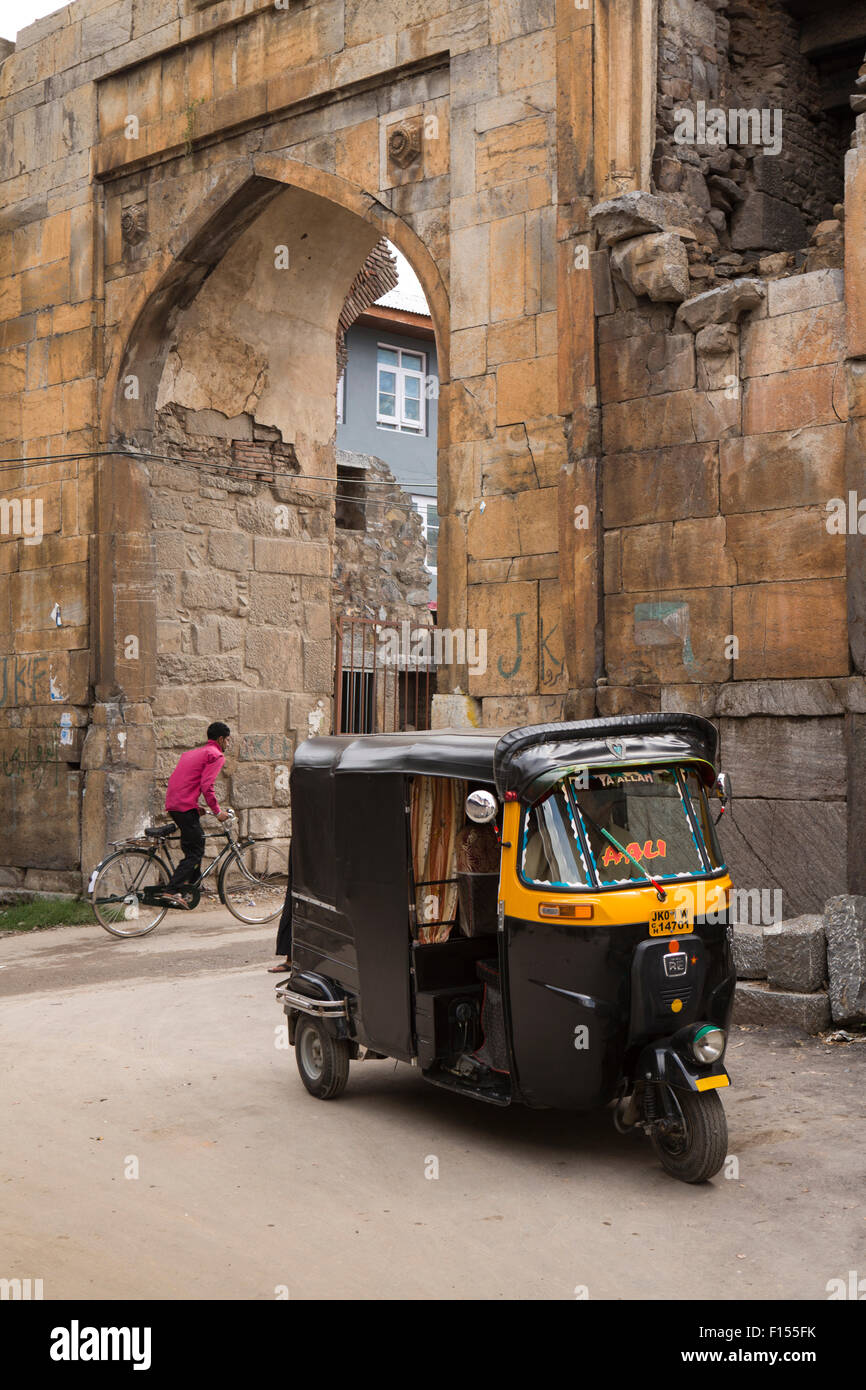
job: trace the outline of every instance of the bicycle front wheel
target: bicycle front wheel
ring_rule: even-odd
[[[144,850],[128,849],[118,851],[105,860],[94,875],[90,892],[90,902],[97,919],[106,930],[117,937],[139,937],[147,934],[157,927],[165,915],[167,909],[141,901],[142,889],[165,886],[169,879],[168,869],[161,860]]]
[[[278,852],[266,843],[251,843],[236,846],[220,872],[219,893],[224,904],[237,919],[248,924],[264,924],[274,919],[282,910],[288,885],[288,873],[285,852]]]

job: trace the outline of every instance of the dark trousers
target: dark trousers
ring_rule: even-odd
[[[198,878],[205,847],[205,836],[200,824],[200,813],[196,808],[188,811],[170,811],[169,814],[181,831],[181,848],[184,856],[172,875],[167,886],[171,890]]]
[[[287,891],[276,940],[276,954],[291,959],[292,945],[292,880],[291,857],[290,852]]]

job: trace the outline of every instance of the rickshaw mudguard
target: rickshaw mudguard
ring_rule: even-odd
[[[288,983],[290,990],[297,994],[334,1003],[345,1003],[347,999],[346,992],[328,978],[309,971],[301,971],[293,974]],[[319,1020],[326,1029],[336,1037],[349,1039],[351,1035],[347,1018],[339,1016],[329,1017],[319,1015]],[[287,1002],[283,1002],[288,1021],[290,1046],[294,1044],[294,1034],[299,1010]]]
[[[699,1092],[730,1085],[730,1079],[722,1061],[701,1066],[690,1062],[667,1040],[656,1041],[647,1045],[640,1054],[635,1069],[635,1080],[644,1083],[662,1083],[675,1089]]]

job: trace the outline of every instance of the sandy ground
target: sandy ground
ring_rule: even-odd
[[[273,928],[244,928],[221,910],[170,915],[150,938],[117,942],[95,925],[0,937],[0,1058],[0,1277],[43,1278],[44,1298],[274,1299],[282,1288],[293,1298],[401,1298],[573,1299],[583,1285],[592,1299],[696,1297],[825,1300],[827,1280],[866,1272],[866,1045],[831,1046],[791,1033],[736,1029],[727,1057],[735,1085],[724,1097],[739,1175],[693,1189],[666,1176],[643,1137],[619,1137],[607,1112],[584,1117],[486,1106],[433,1088],[409,1067],[382,1060],[353,1064],[347,1092],[337,1102],[316,1102],[303,1090],[273,996]]]

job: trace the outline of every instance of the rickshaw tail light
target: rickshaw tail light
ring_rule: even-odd
[[[550,918],[564,918],[591,919],[593,915],[593,908],[591,904],[573,903],[566,904],[542,903],[538,905],[538,916]]]

